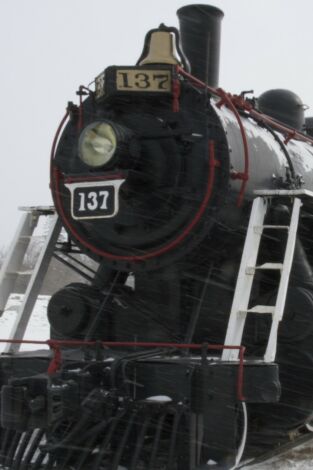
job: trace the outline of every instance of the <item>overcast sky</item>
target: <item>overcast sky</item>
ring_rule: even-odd
[[[1,103],[0,188],[1,214],[0,247],[8,244],[15,230],[19,215],[17,206],[51,204],[49,189],[49,152],[55,131],[69,101],[76,101],[75,92],[80,84],[88,84],[108,65],[133,65],[141,54],[145,32],[161,23],[177,26],[176,10],[183,5],[201,2],[177,0],[41,0],[0,0]],[[213,0],[209,3],[222,9],[225,15],[222,25],[222,37],[220,85],[228,91],[237,92],[254,88],[256,96],[269,88],[288,88],[299,94],[305,104],[309,105],[313,116],[313,57],[312,53],[313,33],[313,0]]]

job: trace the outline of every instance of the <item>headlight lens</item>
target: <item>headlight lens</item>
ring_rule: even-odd
[[[117,139],[116,134],[112,126],[106,122],[95,122],[86,127],[82,133],[79,142],[79,157],[84,163],[92,167],[99,167],[105,165],[111,161],[115,153],[117,146]]]

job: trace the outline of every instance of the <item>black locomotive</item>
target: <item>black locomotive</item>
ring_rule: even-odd
[[[53,356],[21,354],[1,357],[2,404],[1,461],[10,469],[193,470],[209,468],[236,468],[246,447],[249,456],[286,439],[290,431],[306,426],[309,431],[313,405],[313,288],[310,198],[313,185],[313,151],[310,126],[305,124],[303,103],[292,91],[272,90],[257,99],[231,95],[217,88],[221,11],[208,5],[191,5],[178,10],[180,30],[163,25],[147,33],[141,57],[135,66],[110,66],[95,79],[95,91],[80,87],[80,106],[70,103],[53,144],[51,163],[51,189],[57,211],[74,244],[100,264],[91,284],[69,284],[52,297],[48,308]],[[241,311],[232,326],[229,319],[235,293],[239,298],[237,279],[253,200],[259,196],[260,207],[267,206],[257,264],[262,267],[254,276],[247,311]],[[284,282],[276,268],[287,253],[293,260],[284,309],[284,317],[272,339],[273,305],[278,298],[277,290]],[[292,230],[296,222],[290,219],[292,202],[299,197],[303,203],[295,246],[291,251],[283,227]],[[227,335],[235,337],[242,317],[245,321],[242,335],[232,344]]]

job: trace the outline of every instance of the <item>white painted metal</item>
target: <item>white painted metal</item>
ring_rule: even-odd
[[[22,214],[20,222],[4,261],[0,273],[0,315],[3,313],[9,296],[13,291],[18,274],[21,269],[24,257],[34,230],[37,225],[39,216],[37,213],[33,214],[32,212],[26,212]]]
[[[265,362],[271,362],[275,360],[277,345],[277,334],[279,323],[283,316],[287,294],[289,280],[293,259],[300,212],[300,210],[302,203],[299,198],[294,198],[293,207],[290,225],[283,264],[276,302],[275,311],[272,318],[272,324],[266,352],[264,358]]]
[[[234,470],[239,467],[237,466],[239,465],[243,455],[245,448],[247,439],[248,429],[248,416],[246,403],[242,402],[241,401],[242,413],[243,417],[242,422],[242,429],[239,431],[241,432],[240,437],[240,442],[236,452],[235,465],[229,470]]]
[[[281,263],[264,263],[264,264],[257,266],[250,266],[246,268],[246,274],[250,275],[254,275],[257,270],[282,270],[283,266],[283,264]]]
[[[275,360],[277,344],[277,335],[278,327],[283,315],[294,253],[300,210],[302,203],[300,199],[296,197],[293,198],[293,206],[285,252],[283,263],[265,263],[259,267],[255,266],[263,230],[259,230],[260,228],[273,228],[268,225],[264,226],[262,225],[267,209],[267,201],[271,195],[264,191],[263,197],[259,197],[254,200],[239,272],[225,340],[225,345],[232,345],[237,346],[241,345],[242,337],[246,319],[247,313],[268,314],[272,314],[272,323],[267,346],[264,358],[264,362],[271,362]],[[257,269],[277,269],[281,271],[277,297],[275,306],[258,305],[248,309],[254,275]],[[224,350],[221,359],[230,361],[238,360],[238,350]],[[306,191],[305,196],[313,198],[313,192]],[[288,195],[295,196],[289,190]],[[286,196],[279,192],[278,196]],[[282,229],[286,229],[286,226],[281,226]],[[276,229],[279,226],[272,226]]]
[[[256,227],[255,226],[255,230],[261,229],[259,230],[263,231],[265,229],[284,229],[289,230],[289,226],[283,225],[262,225],[264,226]]]
[[[262,196],[260,197],[266,196],[270,197],[289,196],[293,198],[296,197],[309,198],[313,203],[313,191],[308,190],[304,189],[299,189],[295,190],[255,190],[254,193],[257,196]]]
[[[62,227],[58,216],[55,214],[51,216],[51,223],[49,232],[43,245],[30,279],[25,293],[23,302],[21,306],[11,332],[10,339],[23,339],[26,328],[38,295],[52,256],[59,235]],[[19,344],[8,344],[5,349],[6,353],[12,353],[19,350]]]
[[[247,266],[255,266],[259,249],[261,238],[261,234],[254,231],[255,226],[263,225],[264,218],[267,210],[267,198],[257,197],[253,203],[245,243],[238,275],[236,287],[225,340],[225,345],[241,345],[242,336],[246,318],[254,276],[246,273]],[[238,360],[238,350],[224,349],[222,356],[222,360]]]
[[[248,313],[267,314],[274,314],[275,312],[275,306],[273,306],[257,305],[247,310]]]
[[[262,270],[281,270],[283,268],[283,264],[281,263],[272,263],[268,262],[258,266],[257,265],[255,269]]]

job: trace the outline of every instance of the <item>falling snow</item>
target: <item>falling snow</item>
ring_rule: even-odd
[[[313,466],[313,442],[308,444],[302,445],[297,448],[290,451],[283,456],[274,458],[267,462],[252,466],[248,465],[240,468],[244,470],[312,470]],[[49,324],[46,315],[46,310],[49,299],[49,296],[39,296],[25,334],[25,339],[32,340],[45,340],[49,338]],[[3,315],[0,319],[0,335],[1,339],[5,339],[9,337],[15,320],[17,316],[19,307],[23,301],[23,296],[19,294],[12,294],[7,304],[7,307]],[[22,350],[30,350],[35,349],[33,345],[28,344],[21,347]],[[0,350],[3,351],[4,345],[0,344]]]

